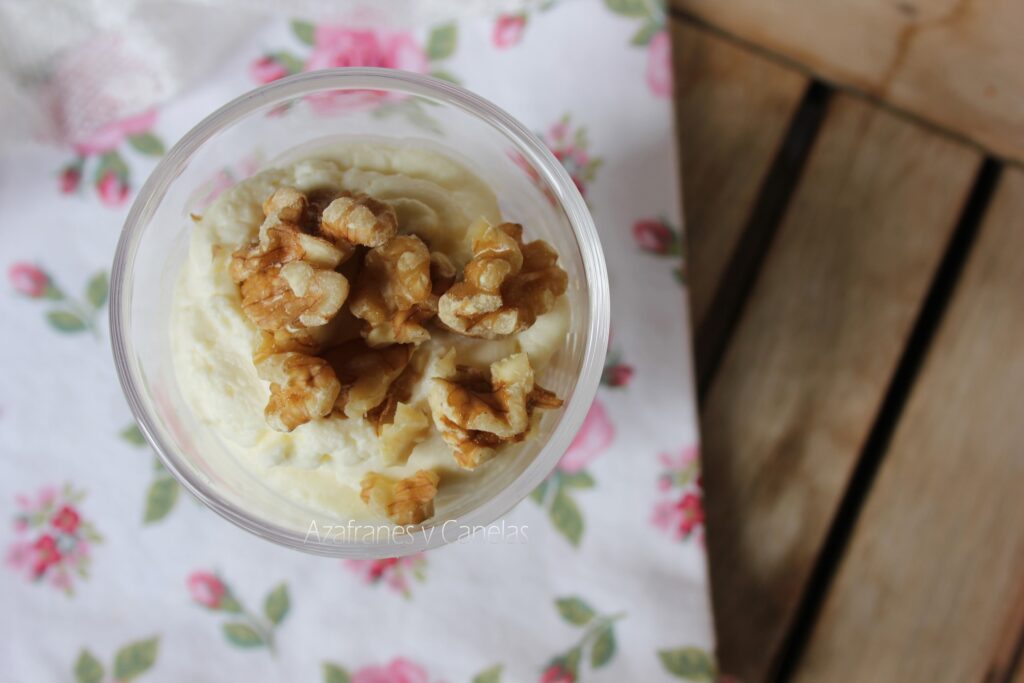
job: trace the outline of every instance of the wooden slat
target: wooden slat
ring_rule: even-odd
[[[1015,170],[1004,176],[953,298],[906,407],[804,657],[797,680],[809,683],[836,680],[893,681],[1006,681],[1024,619],[1024,362],[1024,173]]]
[[[702,409],[702,444],[707,500],[712,589],[723,669],[749,683],[763,680],[771,669],[833,515],[980,162],[978,153],[850,96],[836,96],[782,225],[779,229]]]
[[[691,315],[695,330],[700,326],[729,258],[741,234],[757,194],[807,82],[805,77],[687,24],[672,21],[675,60],[677,125],[681,147],[684,205],[687,233]]]
[[[860,0],[853,2],[811,0],[671,0],[674,8],[796,61],[825,78],[863,90],[937,124],[963,134],[999,154],[1024,160],[1024,53],[1024,4],[1018,0]]]

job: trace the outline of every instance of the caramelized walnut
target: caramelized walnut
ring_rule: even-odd
[[[326,416],[331,412],[340,389],[340,385],[332,369],[327,362],[317,357],[297,352],[284,352],[271,355],[256,363],[257,372],[260,378],[270,382],[271,397],[264,411],[269,427],[278,431],[287,432],[313,419]]]
[[[395,524],[404,525],[420,523],[434,515],[434,502],[440,477],[436,472],[421,469],[409,478],[397,479],[373,472],[366,473],[361,483],[361,497],[374,513],[391,519]]]
[[[437,297],[432,293],[431,274],[431,256],[425,244],[415,235],[400,235],[367,252],[363,267],[356,281],[350,301],[350,309],[355,316],[366,321],[362,335],[370,346],[383,346],[395,343],[407,343],[418,344],[429,339],[429,333],[422,323],[435,315],[437,310]]]
[[[322,211],[320,229],[323,234],[336,241],[342,240],[350,243],[371,247],[379,247],[396,235],[398,224],[396,213],[391,206],[362,193],[344,193],[335,199]]]
[[[329,350],[323,355],[331,365],[341,385],[334,407],[347,417],[361,417],[384,401],[387,396],[390,385],[404,372],[412,354],[412,347],[408,345],[395,345],[378,349],[368,347],[362,339],[351,341]]]
[[[455,460],[461,467],[471,470],[493,455],[500,444],[523,440],[528,432],[535,408],[559,408],[563,403],[553,393],[535,385],[533,371],[526,353],[518,353],[491,364],[489,372],[455,365],[455,350],[450,350],[435,366],[436,373],[428,397],[435,425],[446,442],[452,447]]]
[[[521,331],[533,325],[538,316],[551,310],[557,297],[566,291],[569,276],[557,264],[557,253],[546,242],[539,240],[526,244],[522,243],[522,225],[504,223],[497,226],[487,226],[473,242],[473,257],[464,270],[463,280],[455,284],[440,298],[438,316],[447,327],[468,336],[491,339]]]
[[[430,354],[423,351],[413,353],[408,363],[400,375],[389,386],[383,401],[373,408],[365,413],[364,418],[373,425],[378,436],[380,436],[385,426],[394,422],[396,418],[396,411],[399,403],[408,403],[411,399],[416,386],[422,377]]]

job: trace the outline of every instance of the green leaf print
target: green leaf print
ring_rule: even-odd
[[[549,510],[549,516],[556,529],[563,534],[570,543],[575,546],[579,545],[584,529],[584,522],[581,512],[573,499],[565,492],[564,488],[558,487]]]
[[[119,434],[120,438],[127,442],[129,444],[136,447],[142,447],[146,445],[146,441],[142,433],[137,424],[133,423],[122,430]]]
[[[46,312],[46,319],[50,326],[56,330],[63,333],[75,333],[88,329],[87,323],[75,313],[60,309]]]
[[[563,485],[572,488],[586,489],[593,488],[596,483],[592,476],[585,471],[581,471],[570,473],[561,473],[560,477]]]
[[[130,175],[130,171],[126,163],[117,151],[111,151],[103,154],[95,172],[95,180],[97,183],[102,180],[108,171],[113,172],[121,181],[127,181]]]
[[[591,650],[590,657],[590,661],[592,668],[599,668],[607,664],[614,656],[616,649],[616,643],[614,631],[611,623],[608,623],[598,634]]]
[[[500,683],[503,666],[499,664],[487,669],[479,673],[473,678],[471,683]]]
[[[290,605],[290,601],[287,586],[282,583],[270,592],[265,601],[264,612],[268,620],[275,625],[280,624],[288,612]]]
[[[109,278],[106,272],[99,272],[90,279],[86,287],[86,299],[94,309],[99,309],[107,302],[109,286]]]
[[[549,480],[546,479],[539,484],[530,494],[530,498],[539,504],[543,503],[545,499],[545,495],[549,486]]]
[[[335,664],[328,662],[323,662],[324,683],[350,683],[350,677],[347,671],[343,668]]]
[[[556,606],[561,617],[569,623],[578,626],[583,626],[590,622],[596,614],[595,610],[583,600],[573,595],[572,597],[560,598],[555,601]]]
[[[276,51],[268,55],[271,59],[284,68],[291,74],[296,74],[301,72],[304,67],[304,62],[298,57],[286,51]]]
[[[119,681],[130,681],[143,673],[152,667],[157,659],[159,638],[154,637],[149,639],[132,643],[122,648],[116,653],[113,674],[114,678]]]
[[[165,152],[164,146],[161,140],[155,135],[149,132],[128,136],[128,142],[135,150],[144,155],[151,156],[163,156]]]
[[[245,648],[260,647],[266,643],[257,631],[245,623],[237,622],[230,622],[223,625],[223,631],[227,639],[236,646]]]
[[[676,677],[684,680],[712,683],[716,678],[716,665],[710,654],[702,649],[694,647],[682,647],[677,649],[663,650],[658,652],[659,657],[665,669]]]
[[[295,36],[303,43],[310,46],[314,45],[315,39],[315,27],[313,23],[300,20],[293,20],[291,23],[291,28]]]
[[[451,56],[455,50],[457,42],[457,27],[455,23],[451,23],[436,27],[430,32],[428,40],[426,51],[428,57],[431,61],[436,60],[444,59]]]
[[[649,8],[645,0],[605,0],[605,4],[608,9],[617,14],[630,17],[645,17],[649,16]]]
[[[448,71],[438,69],[431,71],[430,75],[441,80],[447,81],[453,83],[457,85],[461,83],[460,79],[459,79]]]
[[[178,497],[179,486],[176,480],[170,476],[160,476],[152,481],[147,492],[145,510],[143,522],[149,524],[162,520],[174,507]]]
[[[77,683],[101,683],[104,673],[104,668],[101,662],[90,652],[84,648],[76,661],[74,669],[75,679]]]
[[[635,33],[630,42],[633,46],[647,46],[651,41],[655,35],[664,28],[657,21],[649,20],[642,25],[639,30]]]

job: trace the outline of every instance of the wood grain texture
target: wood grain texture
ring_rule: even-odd
[[[712,592],[723,669],[749,683],[766,680],[834,513],[979,163],[978,153],[847,95],[835,98],[788,212],[781,224],[701,412]]]
[[[948,129],[958,132],[1001,155],[1024,160],[1024,51],[1024,4],[1017,0],[860,0],[853,2],[810,0],[672,0],[672,7],[796,61],[826,79],[857,88]]]
[[[800,682],[843,681],[1003,681],[1007,679],[1024,620],[1024,350],[1024,172],[1012,171],[1004,175],[948,310],[928,354],[824,607],[796,678]]]
[[[806,77],[682,22],[672,21],[676,80],[676,111],[681,150],[684,205],[688,246],[688,272],[692,322],[695,329],[700,327],[728,261],[745,226],[757,194],[807,82]]]

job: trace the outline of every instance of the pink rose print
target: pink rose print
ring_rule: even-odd
[[[108,275],[104,272],[97,273],[87,282],[83,298],[79,300],[66,294],[55,282],[53,278],[41,268],[25,262],[12,264],[8,273],[9,280],[15,291],[24,296],[34,299],[48,301],[52,307],[45,314],[46,321],[54,330],[65,334],[81,332],[87,330],[98,336],[97,318],[108,297]]]
[[[517,14],[508,14],[499,16],[495,23],[492,37],[492,41],[495,46],[502,49],[514,46],[520,42],[527,22],[527,16],[524,12]]]
[[[351,683],[429,683],[429,677],[425,669],[414,663],[404,658],[397,658],[384,666],[370,666],[357,670],[351,677]]]
[[[582,471],[595,458],[607,449],[614,437],[614,428],[601,401],[595,400],[586,417],[581,428],[558,465],[559,470],[566,473],[572,474]]]
[[[586,467],[611,444],[614,438],[614,428],[603,405],[595,399],[581,428],[553,473],[530,493],[530,498],[546,510],[556,530],[574,546],[579,546],[585,527],[584,518],[574,498],[573,491],[593,488],[596,484],[594,478],[586,471]]]
[[[152,132],[157,116],[155,109],[107,123],[87,135],[71,141],[77,157],[62,168],[59,177],[60,193],[71,194],[79,191],[87,164],[93,159],[97,160],[93,174],[93,184],[101,203],[110,207],[122,207],[129,198],[131,187],[130,181],[131,171],[121,149],[126,142],[137,153],[146,156],[161,156],[164,152],[163,142]]]
[[[146,134],[155,126],[157,116],[155,110],[150,110],[139,114],[108,123],[98,129],[91,134],[72,143],[75,150],[80,156],[95,156],[116,150],[125,140],[131,137]]]
[[[602,386],[613,388],[626,388],[631,382],[635,373],[634,367],[622,361],[622,354],[618,350],[610,348],[605,360],[605,364],[602,373],[600,382]],[[612,340],[609,340],[609,345],[611,348]]]
[[[400,70],[423,74],[427,73],[446,80],[458,80],[438,66],[438,62],[454,54],[457,40],[457,29],[454,23],[436,27],[429,33],[426,44],[421,43],[413,33],[329,24],[315,25],[309,22],[292,21],[292,33],[309,51],[304,55],[282,50],[266,53],[250,65],[250,73],[256,82],[265,83],[293,74],[326,69],[365,66]],[[316,93],[305,98],[315,113],[327,116],[355,110],[372,109],[375,116],[386,116],[396,113],[404,115],[411,123],[434,131],[439,130],[437,122],[426,112],[422,103],[416,98],[400,98],[382,91],[366,90],[339,90]],[[283,115],[291,105],[285,105],[273,111],[273,115]]]
[[[219,609],[224,598],[227,594],[227,589],[224,583],[215,575],[209,572],[197,571],[189,576],[187,582],[188,588],[193,601],[211,610]]]
[[[638,219],[633,225],[632,232],[638,247],[648,254],[659,257],[665,257],[676,264],[673,270],[673,276],[679,284],[686,285],[686,258],[684,246],[685,242],[682,230],[672,225],[666,217]]]
[[[72,194],[78,190],[82,176],[82,170],[80,165],[76,164],[71,164],[63,169],[60,176],[60,190],[62,194]]]
[[[92,524],[81,517],[78,507],[86,495],[66,485],[61,489],[45,487],[32,496],[23,495],[15,498],[19,512],[13,522],[16,539],[8,548],[6,562],[11,569],[33,582],[45,582],[69,595],[73,594],[75,578],[86,580],[91,560],[91,545],[103,541]]]
[[[655,504],[651,520],[653,525],[669,534],[674,540],[682,541],[702,531],[704,522],[698,452],[696,446],[685,447],[678,455],[660,454],[659,459],[665,469],[658,480],[658,489],[665,494],[665,498]]]
[[[425,553],[418,553],[414,555],[397,558],[388,558],[376,560],[345,560],[343,565],[362,579],[366,584],[383,584],[407,598],[411,598],[411,586],[410,577],[419,582],[425,581],[426,575],[425,571],[427,562]]]
[[[127,201],[130,189],[127,183],[123,180],[113,171],[106,171],[96,186],[97,192],[102,203],[108,206],[114,207],[121,206]]]
[[[555,663],[545,670],[540,680],[540,683],[573,683],[577,680],[575,674],[570,670],[565,668],[563,664],[559,663]]]
[[[258,648],[265,647],[273,654],[275,650],[275,640],[276,630],[290,611],[290,597],[286,584],[280,583],[264,597],[262,615],[249,610],[237,599],[227,583],[215,573],[200,570],[192,573],[185,581],[193,602],[212,612],[218,612],[228,616],[229,620],[222,624],[222,630],[229,643],[240,648]]]
[[[290,75],[291,71],[271,55],[266,55],[256,60],[250,67],[250,73],[253,79],[259,83],[266,84],[284,77]]]
[[[664,220],[654,219],[642,219],[635,222],[633,228],[633,235],[638,245],[642,250],[661,255],[668,254],[673,251],[678,252],[680,241],[678,233]]]
[[[597,172],[603,163],[603,158],[591,156],[589,150],[590,144],[585,127],[572,128],[570,115],[566,114],[561,119],[551,126],[546,134],[538,132],[537,134],[546,144],[567,171],[582,196],[586,197],[588,185],[596,178]],[[509,153],[510,159],[520,167],[538,189],[542,190],[550,203],[555,204],[557,199],[541,178],[540,173],[520,154],[514,151]]]
[[[34,265],[23,262],[12,264],[8,272],[9,281],[16,292],[24,296],[32,298],[41,298],[45,296],[50,285],[50,279],[46,273]]]
[[[649,89],[657,96],[666,98],[671,97],[673,89],[673,78],[671,44],[670,36],[667,30],[661,30],[652,38],[648,47],[648,58],[646,72],[646,78]]]

